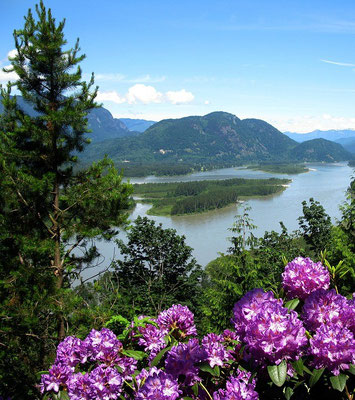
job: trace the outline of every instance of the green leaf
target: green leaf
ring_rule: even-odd
[[[284,395],[286,399],[286,400],[290,400],[291,396],[292,398],[293,393],[293,389],[289,387],[286,387],[284,390]]]
[[[333,388],[333,389],[337,390],[341,392],[344,390],[348,376],[347,376],[344,374],[339,374],[338,376],[334,376],[330,377],[330,381]]]
[[[200,370],[206,372],[210,373],[212,376],[219,377],[220,375],[220,370],[218,366],[216,366],[213,368],[207,363],[202,363],[199,367]]]
[[[322,375],[324,371],[324,368],[320,369],[314,369],[311,377],[309,383],[310,387],[313,387],[318,381]]]
[[[122,354],[135,359],[137,360],[141,360],[147,356],[147,354],[146,353],[142,351],[130,350],[124,350],[121,352]]]
[[[171,345],[167,347],[160,351],[157,355],[153,360],[151,363],[151,367],[157,366],[166,352],[170,350],[172,348],[173,344],[171,344]]]
[[[283,360],[279,365],[269,366],[267,368],[270,377],[273,382],[276,386],[281,387],[284,383],[286,379],[287,375],[287,364],[285,360]]]
[[[300,301],[298,298],[294,298],[296,299],[293,299],[285,303],[285,307],[289,309],[290,310],[294,310],[298,305]]]
[[[48,370],[46,371],[38,371],[36,374],[37,379],[40,379],[43,374],[48,374]]]
[[[192,386],[192,390],[195,396],[199,395],[198,394],[198,385],[197,383]]]
[[[354,375],[355,375],[355,364],[350,364],[349,368],[349,372]]]
[[[304,366],[303,361],[300,357],[300,359],[292,363],[292,365],[298,375],[303,376],[304,374]]]
[[[183,397],[182,400],[194,400],[192,398],[187,396],[188,397]]]
[[[60,391],[59,399],[62,400],[70,400],[68,393],[66,391],[62,391],[61,393]]]

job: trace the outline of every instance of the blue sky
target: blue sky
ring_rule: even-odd
[[[342,0],[254,1],[227,1],[111,0],[46,0],[45,5],[52,8],[53,15],[59,20],[66,18],[65,34],[70,46],[79,37],[82,50],[88,57],[81,65],[87,78],[94,71],[99,89],[99,100],[117,117],[140,118],[156,120],[194,115],[202,115],[218,110],[230,112],[241,118],[262,118],[283,131],[307,132],[316,129],[336,129],[355,128],[355,2]],[[23,27],[23,18],[29,7],[34,8],[36,2],[31,0],[0,0],[0,61],[2,67],[8,65],[7,56],[14,47],[12,31]],[[0,82],[9,77],[0,72]]]

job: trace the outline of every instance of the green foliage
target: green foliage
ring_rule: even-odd
[[[122,241],[117,241],[120,252],[123,256],[123,260],[116,260],[114,264],[115,270],[114,277],[117,286],[124,301],[119,305],[118,310],[124,317],[131,318],[136,314],[153,315],[175,303],[187,304],[192,310],[196,311],[198,296],[200,290],[201,270],[192,256],[192,249],[185,244],[185,237],[177,235],[175,230],[162,228],[161,224],[155,225],[154,221],[144,218],[138,217],[129,231],[127,245]]]
[[[329,215],[325,211],[323,207],[320,203],[316,201],[311,197],[309,201],[310,205],[308,206],[306,201],[302,201],[303,211],[303,216],[299,217],[298,219],[300,227],[302,230],[304,239],[309,246],[311,250],[315,252],[316,255],[320,255],[321,251],[325,249],[325,245],[330,241],[332,224]]]

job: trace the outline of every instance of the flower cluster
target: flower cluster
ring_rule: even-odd
[[[318,328],[315,335],[310,340],[310,354],[314,356],[313,365],[317,368],[328,368],[334,375],[338,375],[340,371],[349,369],[349,364],[355,364],[355,345],[354,334],[348,329],[337,325],[331,324],[329,325],[323,325]]]
[[[149,353],[149,360],[152,360],[158,353],[161,350],[166,346],[165,337],[167,333],[165,330],[160,329],[155,326],[151,324],[148,324],[144,327],[139,327],[139,331],[142,336],[138,341],[139,345],[143,346],[145,351]]]
[[[299,298],[303,300],[311,293],[319,289],[329,289],[330,277],[328,270],[324,268],[321,262],[315,263],[309,258],[298,257],[286,265],[284,272],[282,275],[282,285],[289,298]]]
[[[143,370],[138,379],[142,385],[139,389],[135,398],[138,399],[161,400],[175,400],[180,397],[182,392],[179,388],[178,382],[169,374],[157,368],[153,367],[149,372]]]
[[[235,377],[232,376],[226,383],[226,389],[221,389],[214,393],[213,400],[244,400],[242,399],[251,400],[258,400],[258,395],[255,389],[255,379],[250,382],[251,375],[249,372],[238,370],[238,375]]]
[[[245,358],[262,365],[268,363],[278,364],[283,360],[295,360],[299,358],[302,353],[303,349],[307,344],[307,340],[302,322],[298,318],[298,314],[282,306],[282,300],[275,299],[272,292],[265,293],[260,289],[256,289],[244,296],[234,307],[234,316],[233,320],[236,330],[240,335],[243,342],[246,343],[245,354]]]
[[[355,331],[355,313],[354,300],[348,300],[333,289],[328,291],[321,289],[309,295],[306,299],[303,308],[303,319],[308,330],[315,332],[314,336],[310,339],[310,348],[309,353],[313,356],[313,360],[312,364],[317,368],[327,368],[337,376],[341,370],[348,370],[350,363],[355,363],[355,341],[354,337]]]
[[[47,373],[41,376],[41,392],[51,395],[64,391],[70,400],[115,400],[119,398],[142,400],[175,400],[186,398],[205,400],[258,400],[257,387],[268,387],[262,381],[270,370],[266,366],[274,368],[287,368],[288,373],[297,379],[297,372],[291,362],[303,357],[302,362],[297,364],[327,369],[329,373],[336,375],[349,369],[355,362],[355,293],[350,301],[333,290],[329,290],[329,276],[321,264],[299,257],[287,265],[283,277],[283,285],[289,298],[299,297],[304,303],[300,318],[297,312],[285,307],[282,299],[276,298],[273,293],[258,289],[251,290],[234,305],[232,321],[235,330],[226,330],[219,334],[209,332],[199,342],[193,314],[186,306],[176,305],[160,313],[156,319],[141,316],[127,327],[120,339],[109,329],[92,330],[84,340],[69,336],[59,344],[55,361]],[[256,369],[256,378],[246,371],[244,367]]]
[[[196,336],[197,332],[196,327],[194,321],[194,316],[192,312],[186,306],[178,305],[174,305],[170,308],[160,313],[156,321],[160,328],[166,330],[167,332],[176,331],[182,339],[188,336]]]
[[[327,324],[336,325],[350,328],[353,322],[354,306],[343,296],[336,293],[337,292],[333,289],[329,291],[321,290],[313,292],[305,301],[303,308],[303,318],[307,329],[311,331],[316,331],[316,329],[322,325]]]
[[[58,346],[56,359],[54,364],[47,374],[42,375],[40,388],[42,393],[52,391],[57,393],[62,389],[66,389],[71,399],[92,399],[96,398],[109,399],[116,399],[121,390],[124,378],[129,380],[136,369],[137,361],[133,358],[122,355],[123,346],[114,333],[106,328],[104,328],[100,331],[92,330],[85,340],[81,341],[80,339],[70,336],[64,339]],[[91,372],[84,375],[76,370],[81,364],[85,364],[87,361],[98,364]],[[120,373],[113,367],[119,367],[122,373]]]
[[[165,364],[165,370],[177,379],[183,376],[183,382],[185,386],[190,386],[200,380],[198,375],[199,371],[196,365],[197,364],[207,359],[207,353],[200,347],[198,339],[195,338],[190,340],[186,343],[180,343],[172,348],[168,353]]]
[[[211,367],[220,366],[222,367],[225,363],[233,358],[230,351],[227,351],[223,335],[217,335],[214,333],[209,333],[203,338],[202,343],[203,348],[207,354],[207,359]]]

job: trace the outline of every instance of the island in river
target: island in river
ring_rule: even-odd
[[[262,163],[254,165],[249,165],[247,168],[249,169],[266,172],[278,174],[298,174],[302,173],[309,172],[309,168],[307,168],[304,164],[274,163],[273,164],[267,163]]]
[[[234,178],[234,179],[203,181],[134,184],[134,195],[139,197],[141,202],[152,204],[154,206],[147,212],[151,215],[162,216],[192,214],[222,208],[241,200],[249,198],[268,196],[283,191],[292,180],[275,178],[265,179],[250,179]]]

